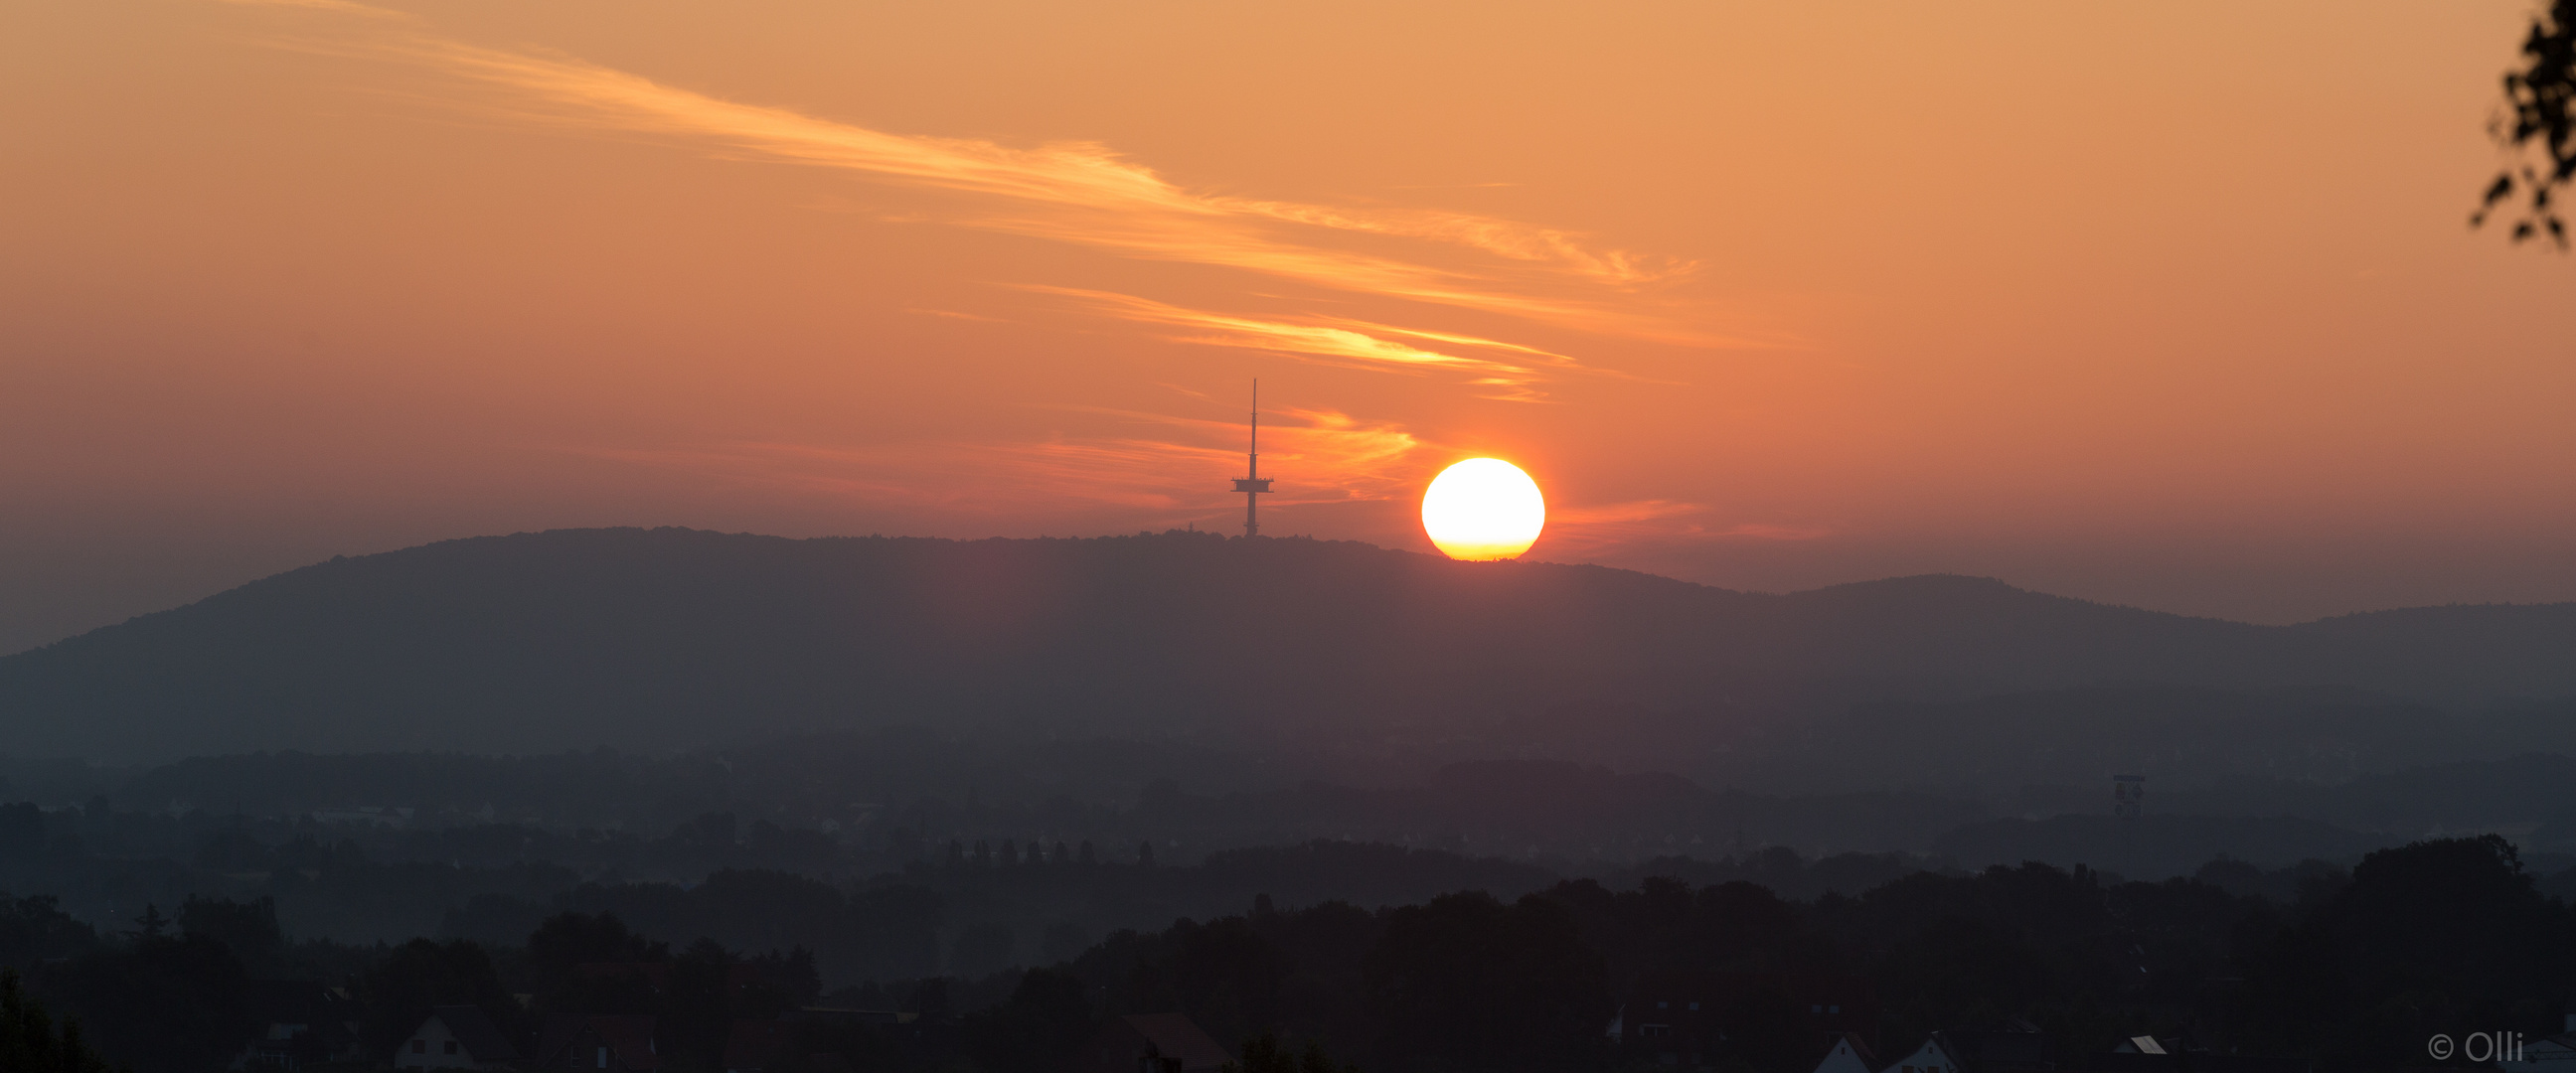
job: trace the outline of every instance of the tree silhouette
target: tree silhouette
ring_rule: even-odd
[[[147,1072],[216,1069],[259,1035],[259,1028],[244,999],[245,972],[240,962],[222,942],[203,934],[173,938],[165,935],[136,938],[128,947],[41,968],[36,980],[47,997],[58,1002],[67,1013],[77,1013],[86,1032],[108,1059]]]
[[[1440,896],[1423,905],[1398,908],[1387,915],[1385,934],[1366,957],[1365,994],[1381,1032],[1377,1053],[1380,1064],[1436,1073],[1525,1073],[1570,1071],[1596,1067],[1609,1057],[1603,1029],[1618,1008],[1601,955],[1585,946],[1571,909],[1535,894],[1508,906],[1479,891]]]
[[[174,918],[183,935],[204,935],[222,943],[249,967],[266,967],[286,944],[276,916],[274,898],[265,896],[252,901],[239,903],[226,899],[205,898],[190,894]]]
[[[108,1063],[84,1043],[78,1023],[66,1017],[58,1028],[44,1005],[23,992],[15,969],[0,969],[0,1070],[59,1071],[63,1073],[108,1073]]]
[[[2535,15],[2522,49],[2529,65],[2507,72],[2502,79],[2507,106],[2491,125],[2491,133],[2503,148],[2520,155],[2536,145],[2544,159],[2504,168],[2486,190],[2480,207],[2471,217],[2472,227],[2482,226],[2496,208],[2522,194],[2528,202],[2510,234],[2517,243],[2546,233],[2561,251],[2569,247],[2566,227],[2553,198],[2576,178],[2576,0],[2554,0],[2546,11]]]
[[[1290,1050],[1275,1033],[1265,1031],[1244,1041],[1239,1059],[1227,1061],[1221,1068],[1224,1073],[1358,1073],[1358,1065],[1348,1062],[1336,1063],[1324,1050],[1319,1041],[1308,1040],[1301,1054]]]
[[[518,1020],[520,1008],[500,981],[489,955],[481,946],[466,940],[435,941],[418,937],[390,950],[360,977],[358,991],[365,1006],[360,1035],[369,1057],[390,1056],[398,1042],[409,1035],[435,1006],[469,1004],[479,1006],[498,1023],[508,1026]]]
[[[993,1070],[1043,1070],[1063,1067],[1098,1026],[1083,982],[1071,973],[1041,968],[1027,972],[1004,1005],[969,1015],[964,1026],[969,1048],[981,1068]]]

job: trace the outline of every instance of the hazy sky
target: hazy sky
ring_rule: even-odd
[[[0,652],[41,643],[311,561],[459,536],[567,526],[666,524],[787,534],[1076,535],[1240,523],[1241,426],[1250,379],[1263,381],[1267,530],[1427,549],[1413,511],[1431,473],[1473,453],[1508,457],[1539,479],[1554,513],[1533,558],[1617,564],[1727,586],[1776,590],[1939,570],[2153,608],[2273,622],[2423,602],[2576,600],[2576,261],[2463,226],[2498,157],[2483,133],[2528,3],[2002,4],[1060,4],[511,0],[399,3],[85,0],[0,7]]]

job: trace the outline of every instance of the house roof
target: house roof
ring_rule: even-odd
[[[1215,1069],[1232,1060],[1233,1055],[1181,1012],[1124,1016],[1123,1021],[1142,1035],[1160,1057],[1180,1059],[1183,1070]]]
[[[1913,1059],[1927,1055],[1938,1060],[1940,1064],[1956,1070],[1965,1070],[1969,1067],[1959,1047],[1942,1032],[1933,1032],[1922,1045],[1899,1059],[1897,1064],[1907,1064]]]
[[[2576,1064],[2576,1033],[2567,1033],[2534,1041],[2526,1045],[2519,1061],[2497,1060],[2494,1065],[2507,1073],[2529,1073],[2544,1069],[2564,1069]]]
[[[654,1070],[659,1068],[658,1055],[653,1047],[654,1019],[648,1016],[618,1016],[557,1013],[549,1015],[541,1030],[537,1056],[541,1060],[551,1060],[573,1045],[587,1030],[613,1051],[622,1067],[634,1070]]]
[[[598,1016],[590,1019],[599,1034],[621,1061],[630,1069],[649,1070],[658,1068],[658,1055],[653,1043],[655,1020],[648,1016]]]
[[[466,1054],[478,1063],[506,1062],[517,1061],[521,1056],[495,1021],[480,1007],[468,1005],[434,1007],[424,1022],[437,1019],[454,1036]]]
[[[1814,1073],[1872,1073],[1881,1067],[1871,1050],[1857,1033],[1844,1032],[1834,1034],[1829,1038],[1827,1050],[1814,1067]]]

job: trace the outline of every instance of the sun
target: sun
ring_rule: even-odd
[[[1525,472],[1508,462],[1491,458],[1474,458],[1455,463],[1441,472],[1430,484],[1423,498],[1422,515],[1425,532],[1438,549],[1452,559],[1482,561],[1516,558],[1534,544],[1545,524],[1545,504],[1538,486]]]

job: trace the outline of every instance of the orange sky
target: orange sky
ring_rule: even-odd
[[[1240,420],[1252,376],[1272,414],[1266,529],[1426,549],[1413,510],[1429,475],[1470,453],[1508,457],[1541,481],[1555,513],[1533,557],[1626,565],[1731,587],[1783,589],[1933,570],[1981,574],[2068,595],[2271,622],[2420,602],[2576,599],[2575,261],[2463,227],[2497,156],[2482,132],[2527,3],[2058,5],[948,4],[88,0],[0,9],[0,652],[42,642],[316,559],[479,533],[578,525],[671,524],[792,534],[1064,535],[1239,524]]]

